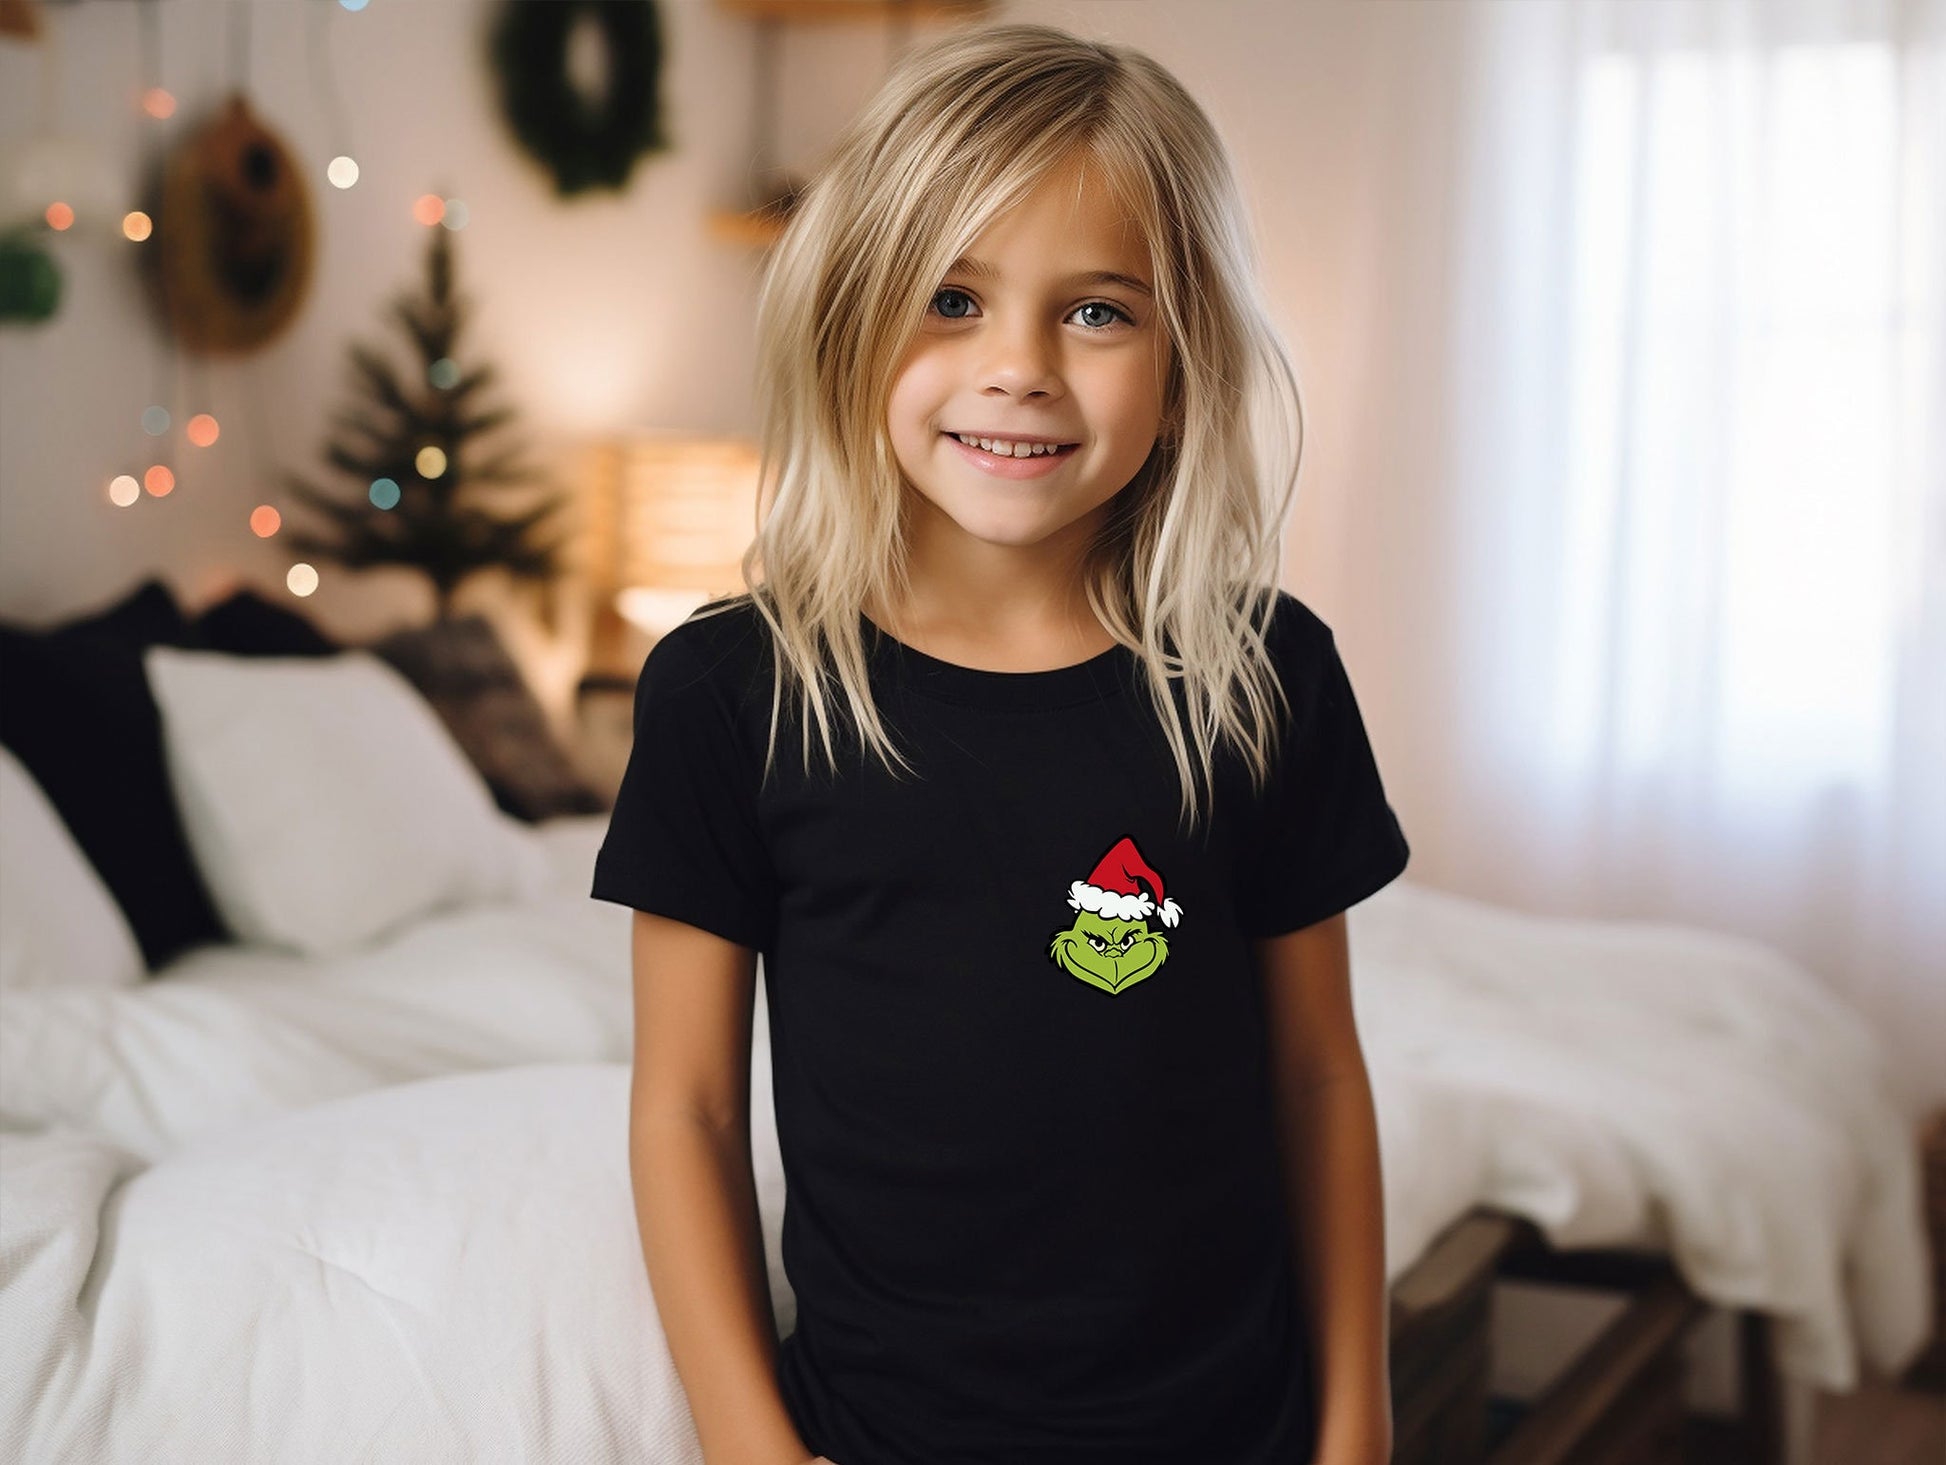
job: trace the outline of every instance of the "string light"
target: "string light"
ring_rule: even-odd
[[[165,496],[175,488],[175,476],[170,468],[162,464],[154,464],[146,471],[143,481],[148,492],[155,497]]]
[[[141,486],[132,475],[123,474],[115,477],[110,483],[108,492],[111,502],[120,507],[128,507],[139,500],[141,493]]]
[[[220,434],[219,424],[212,414],[201,413],[191,417],[185,427],[185,435],[192,444],[199,447],[209,447],[216,442]]]
[[[402,495],[400,487],[396,481],[388,477],[380,477],[371,484],[368,495],[372,504],[379,509],[388,511],[396,507]]]
[[[360,170],[356,161],[349,156],[342,154],[333,158],[327,166],[326,173],[329,182],[341,190],[348,189],[356,184],[360,176]]]
[[[444,474],[448,465],[447,455],[440,447],[430,445],[420,449],[415,458],[415,467],[422,478],[429,480],[437,478]]]
[[[449,390],[458,383],[461,373],[457,363],[448,357],[443,357],[430,364],[428,368],[428,379],[431,385],[441,390]]]
[[[73,208],[65,202],[56,201],[48,205],[44,213],[45,222],[56,231],[65,231],[73,225],[75,217]]]
[[[338,0],[344,10],[354,13],[361,11],[366,7],[368,0]]]
[[[465,201],[455,198],[445,199],[441,222],[448,230],[457,231],[465,227],[470,218],[470,211]]]
[[[249,518],[250,529],[260,538],[269,538],[276,534],[281,526],[281,515],[275,507],[267,505],[260,505],[253,510]]]
[[[429,227],[441,222],[445,209],[445,202],[440,196],[433,194],[425,194],[418,197],[413,204],[413,216],[418,223]]]
[[[308,597],[318,588],[319,576],[315,568],[308,563],[300,562],[291,567],[286,576],[287,587],[295,594],[301,597]]]
[[[153,232],[153,224],[149,215],[142,211],[136,210],[123,215],[122,230],[126,238],[133,242],[141,242],[147,240]]]
[[[177,105],[176,100],[166,88],[159,86],[152,86],[143,93],[141,103],[143,109],[150,117],[160,120],[167,119],[173,115]]]
[[[142,412],[141,422],[144,431],[151,436],[160,436],[168,431],[171,419],[167,409],[159,405],[151,405]]]

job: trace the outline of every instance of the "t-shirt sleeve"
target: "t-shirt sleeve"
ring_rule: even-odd
[[[715,682],[671,632],[649,653],[635,688],[633,742],[594,871],[591,896],[687,923],[759,951],[770,948],[777,925],[778,885],[758,817],[756,794],[760,772],[741,751],[726,689]]]
[[[1373,895],[1405,870],[1410,849],[1385,793],[1352,688],[1329,628],[1315,621],[1285,654],[1285,685],[1293,706],[1268,787],[1254,851],[1248,855],[1240,890],[1240,926],[1253,939],[1288,933],[1326,919]]]

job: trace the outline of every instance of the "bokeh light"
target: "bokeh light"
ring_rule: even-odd
[[[185,426],[185,435],[192,444],[199,447],[209,447],[217,441],[220,434],[220,428],[216,418],[208,413],[200,413],[191,417]]]
[[[444,474],[448,466],[446,454],[440,447],[430,445],[420,449],[415,458],[415,467],[421,477],[428,480],[435,479]]]
[[[122,474],[115,477],[110,483],[108,492],[111,502],[120,507],[130,506],[139,500],[141,493],[141,486],[132,475]]]
[[[148,214],[138,209],[125,214],[122,221],[122,230],[126,238],[133,242],[141,242],[147,240],[153,232],[153,222]]]
[[[416,221],[428,227],[440,223],[444,215],[445,207],[444,200],[437,195],[425,194],[416,199],[413,205],[413,215]]]
[[[355,13],[361,11],[366,7],[368,0],[338,0],[341,7],[347,11]]]
[[[45,222],[55,231],[65,231],[73,225],[75,216],[71,206],[60,200],[48,205],[44,213]]]
[[[141,104],[144,111],[153,118],[166,119],[173,115],[177,107],[176,99],[166,88],[156,86],[147,89],[143,94]]]
[[[470,218],[470,210],[463,200],[454,198],[445,200],[441,221],[447,229],[456,231],[464,228]]]
[[[318,588],[319,578],[317,570],[308,563],[300,562],[293,565],[287,574],[286,583],[291,592],[301,597],[309,596]]]
[[[141,423],[145,432],[151,436],[160,436],[167,432],[170,426],[171,418],[167,409],[159,405],[151,405],[141,413]]]
[[[146,472],[143,480],[144,486],[152,496],[161,497],[172,491],[176,482],[174,473],[168,466],[161,464],[154,464]]]
[[[428,379],[431,385],[441,390],[449,390],[458,383],[461,374],[458,365],[450,357],[443,357],[430,364],[428,371]]]
[[[372,482],[368,495],[371,503],[379,509],[388,511],[396,507],[402,496],[400,485],[394,480],[388,477],[381,477]]]
[[[281,514],[275,507],[266,504],[257,506],[251,513],[249,519],[250,529],[260,538],[269,538],[276,534],[281,526]]]
[[[356,184],[360,176],[359,166],[355,160],[346,155],[339,155],[331,160],[326,169],[328,181],[340,189],[348,189]]]

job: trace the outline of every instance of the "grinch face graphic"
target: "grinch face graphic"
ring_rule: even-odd
[[[1087,880],[1071,884],[1067,903],[1079,913],[1071,926],[1054,934],[1048,949],[1049,959],[1073,976],[1110,994],[1119,994],[1156,972],[1168,958],[1168,941],[1148,926],[1148,917],[1157,916],[1165,926],[1173,927],[1180,922],[1182,910],[1174,900],[1165,898],[1161,876],[1142,858],[1131,837],[1124,836],[1102,857]]]

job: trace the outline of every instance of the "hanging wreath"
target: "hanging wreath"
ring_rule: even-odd
[[[558,194],[568,196],[595,187],[622,188],[640,155],[667,146],[661,125],[660,82],[662,39],[654,0],[508,0],[492,35],[491,50],[505,114],[518,141],[552,173]],[[568,50],[579,24],[590,21],[602,44],[606,83],[592,96],[570,75]]]

